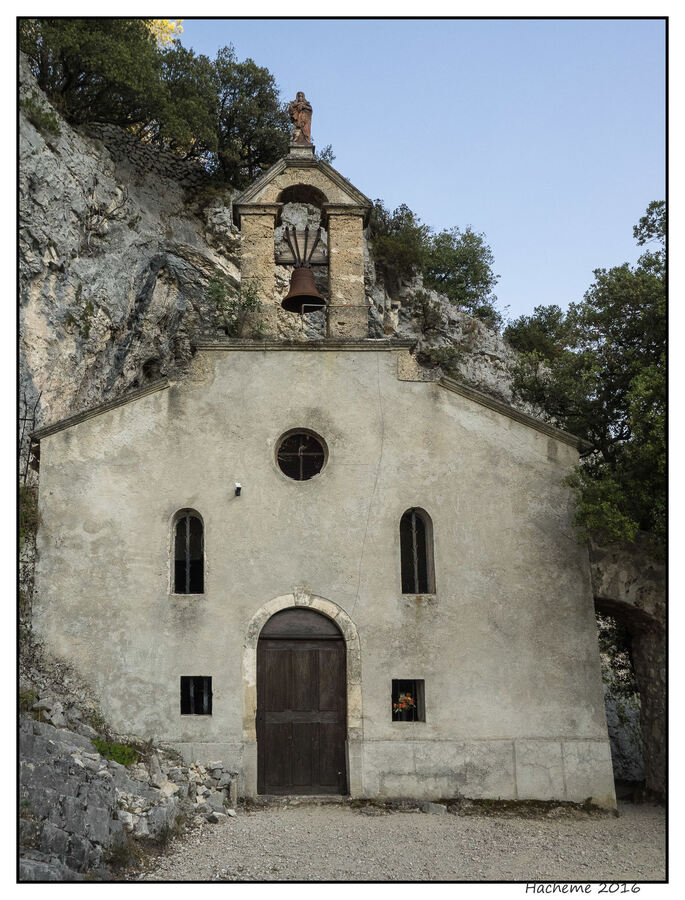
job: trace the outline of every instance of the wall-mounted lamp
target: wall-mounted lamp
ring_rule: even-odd
[[[235,486],[235,496],[240,496],[241,494],[242,485],[236,481]]]

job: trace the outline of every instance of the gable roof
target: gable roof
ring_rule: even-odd
[[[266,198],[268,189],[276,179],[293,169],[293,176],[297,169],[299,177],[293,183],[311,184],[314,180],[319,183],[328,181],[336,190],[336,200],[330,201],[338,205],[348,205],[352,207],[362,207],[366,212],[366,219],[373,205],[371,200],[329,164],[319,159],[293,156],[288,156],[280,159],[264,173],[233,201],[234,219],[239,224],[239,207],[244,205],[275,202],[273,197]]]

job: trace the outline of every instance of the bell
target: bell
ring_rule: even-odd
[[[289,292],[281,304],[283,309],[301,314],[323,308],[326,304],[325,300],[316,289],[312,270],[308,267],[298,267],[293,270]]]

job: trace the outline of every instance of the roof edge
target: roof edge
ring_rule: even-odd
[[[388,351],[413,349],[417,341],[408,339],[398,340],[391,340],[383,338],[371,338],[358,340],[336,339],[325,338],[320,340],[302,341],[231,339],[218,339],[196,340],[193,346],[198,350],[227,350],[260,351],[274,350],[281,351],[329,351],[338,350],[361,351]]]
[[[169,387],[172,379],[165,378],[154,382],[144,387],[125,394],[118,398],[97,405],[81,412],[38,429],[31,433],[30,438],[31,443],[39,443],[41,439],[103,413],[124,405],[133,400],[138,399]]]
[[[583,439],[523,412],[510,405],[474,388],[447,376],[442,376],[437,383],[442,387],[493,410],[503,415],[571,446],[580,451],[585,451],[591,449],[592,445]]]
[[[286,156],[274,163],[267,171],[262,173],[256,180],[237,196],[233,198],[233,208],[237,211],[238,206],[252,203],[255,197],[272,181],[288,168],[317,169],[332,181],[340,189],[354,200],[356,204],[365,209],[367,219],[370,214],[374,202],[331,165],[319,159],[302,159]]]

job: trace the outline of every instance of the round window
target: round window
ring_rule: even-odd
[[[327,456],[325,443],[323,439],[309,431],[297,430],[285,434],[279,441],[277,453],[277,463],[282,472],[287,476],[295,480],[307,480],[318,474],[323,468]]]

